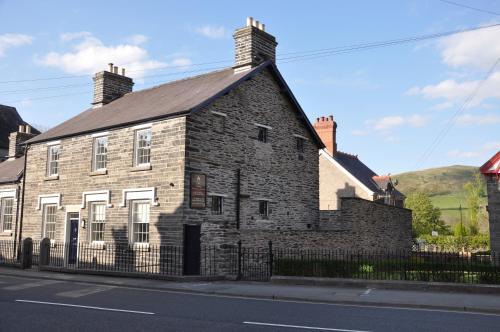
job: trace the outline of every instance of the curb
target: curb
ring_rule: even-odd
[[[367,307],[378,307],[390,309],[406,310],[430,310],[477,314],[500,315],[500,308],[496,309],[492,308],[447,306],[404,303],[371,302],[361,301],[333,300],[319,300],[311,298],[292,297],[272,295],[242,295],[221,291],[208,291],[178,288],[174,287],[156,287],[153,285],[140,285],[120,284],[114,281],[98,280],[80,280],[71,278],[61,275],[55,275],[51,276],[45,275],[38,275],[36,276],[23,274],[16,271],[5,271],[0,268],[0,275],[20,277],[23,278],[35,278],[47,280],[51,280],[68,281],[78,283],[108,286],[115,286],[123,288],[153,291],[160,291],[173,293],[188,294],[204,296],[214,296],[232,298],[251,299],[260,300],[294,302],[316,304],[337,305]]]
[[[366,288],[372,288],[390,290],[424,291],[445,292],[450,292],[472,294],[477,294],[500,295],[500,285],[476,284],[461,284],[438,282],[405,281],[389,280],[369,280],[355,279],[333,278],[320,278],[294,277],[274,276],[270,278],[272,284],[282,285],[321,286],[319,287]]]

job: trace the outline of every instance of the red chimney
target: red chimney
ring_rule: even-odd
[[[333,119],[333,115],[328,116],[330,117],[325,117],[317,118],[317,120],[313,125],[318,135],[321,139],[329,153],[333,155],[337,152],[336,133],[337,124]]]

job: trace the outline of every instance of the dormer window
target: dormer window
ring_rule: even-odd
[[[146,129],[136,131],[135,144],[135,153],[134,162],[135,166],[144,166],[150,164],[151,150],[151,140],[152,134],[150,128]]]
[[[60,146],[58,145],[52,145],[48,147],[48,151],[47,170],[47,175],[50,176],[57,176],[58,174],[59,166]]]

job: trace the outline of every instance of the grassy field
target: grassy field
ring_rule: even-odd
[[[473,180],[475,174],[479,172],[478,167],[464,166],[451,166],[446,167],[430,169],[393,175],[398,181],[397,189],[407,195],[416,192],[423,192],[429,195],[434,205],[440,209],[442,218],[446,223],[452,226],[460,221],[460,212],[459,207],[462,206],[462,215],[464,223],[468,222],[469,217],[466,198],[463,186],[466,182]],[[487,222],[484,218],[480,222],[480,230],[486,230],[487,226]],[[485,214],[485,207],[487,203],[487,197],[481,199],[482,212]]]

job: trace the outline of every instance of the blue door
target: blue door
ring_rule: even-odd
[[[78,239],[79,221],[79,214],[77,213],[69,213],[68,218],[69,216],[70,232],[68,255],[68,264],[75,264],[77,260]]]

